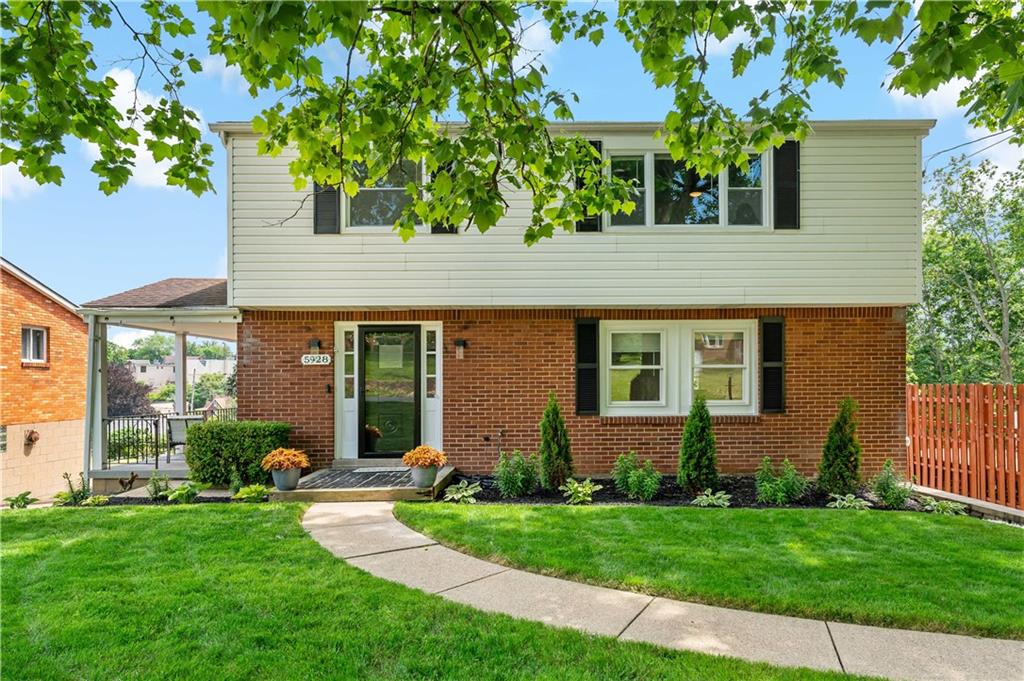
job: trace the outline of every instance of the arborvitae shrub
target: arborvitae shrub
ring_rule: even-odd
[[[714,487],[718,480],[716,440],[712,429],[711,418],[704,396],[698,392],[685,423],[682,440],[680,447],[677,480],[680,486],[691,491],[697,491]]]
[[[856,432],[857,423],[856,419],[857,403],[850,397],[846,397],[839,403],[839,411],[828,431],[819,468],[818,487],[831,494],[844,495],[856,493],[859,482],[859,470],[861,454],[861,448]]]
[[[541,438],[539,452],[541,467],[541,485],[547,490],[555,490],[562,486],[573,475],[573,465],[570,442],[564,419],[561,414],[559,405],[554,393],[550,393],[548,403],[540,423]]]

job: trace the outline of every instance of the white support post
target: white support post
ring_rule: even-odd
[[[175,334],[174,352],[175,370],[174,368],[175,388],[175,409],[178,414],[184,414],[186,411],[186,403],[187,387],[186,382],[187,338],[187,334],[183,332],[179,332]]]
[[[88,485],[90,471],[103,469],[106,459],[106,441],[103,421],[106,414],[106,375],[107,371],[106,324],[98,321],[92,314],[88,320],[87,374],[83,448],[83,475]]]
[[[96,356],[95,345],[96,319],[94,315],[89,315],[87,321],[88,329],[87,362],[85,408],[85,413],[83,421],[84,434],[83,441],[83,467],[82,471],[86,484],[89,484],[92,459],[92,438],[94,393],[96,383],[95,376]]]

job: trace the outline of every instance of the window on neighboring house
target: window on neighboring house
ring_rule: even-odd
[[[420,167],[417,163],[405,160],[396,165],[374,187],[361,187],[357,195],[349,200],[349,225],[353,227],[391,227],[398,219],[402,211],[413,200],[406,194],[406,187],[409,182],[421,185]],[[356,169],[357,178],[361,181],[366,177],[365,165],[357,164]]]
[[[635,181],[636,187],[633,199],[636,205],[633,211],[629,214],[619,213],[613,214],[611,218],[611,225],[646,225],[646,187],[645,156],[641,155],[611,156],[611,171],[614,176],[627,181]]]
[[[47,329],[39,327],[32,327],[26,326],[22,327],[21,350],[21,358],[23,362],[43,363],[47,361]]]
[[[660,403],[663,398],[662,334],[658,332],[612,332],[610,346],[609,387],[610,402],[614,404],[653,403]]]
[[[747,380],[747,364],[745,360],[745,335],[744,331],[708,332],[698,330],[693,333],[693,392],[702,392],[709,402],[742,402],[745,398],[745,387]]]
[[[139,368],[139,372],[142,373],[146,373],[147,371],[147,367],[144,365],[140,365]]]
[[[762,158],[758,155],[750,155],[749,160],[749,166],[746,172],[735,166],[731,166],[728,171],[728,224],[737,226],[756,225],[763,225],[763,211]]]

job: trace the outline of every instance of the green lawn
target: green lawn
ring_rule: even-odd
[[[304,533],[298,523],[304,507],[295,504],[217,505],[15,511],[2,513],[2,676],[6,679],[385,679],[445,678],[494,679],[839,679],[838,675],[775,667],[621,642],[485,613],[372,577],[331,556]]]
[[[1024,530],[965,517],[946,517],[906,512],[864,512],[817,509],[710,509],[628,506],[569,506],[401,504],[395,508],[399,519],[443,543],[482,557],[537,572],[687,600],[754,610],[859,623],[1019,639],[1024,638]]]

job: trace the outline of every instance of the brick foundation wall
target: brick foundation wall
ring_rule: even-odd
[[[850,394],[860,402],[860,436],[864,451],[863,472],[874,473],[889,456],[900,461],[905,454],[905,316],[903,308],[859,308],[763,308],[712,310],[478,310],[342,311],[246,311],[240,328],[238,377],[239,418],[279,419],[294,424],[293,445],[307,450],[317,468],[329,465],[333,457],[333,387],[333,367],[299,367],[299,359],[311,338],[320,338],[323,352],[333,352],[333,321],[442,321],[444,325],[444,447],[452,462],[465,472],[490,472],[496,459],[500,433],[503,449],[535,450],[539,440],[537,427],[549,391],[555,391],[565,413],[577,469],[581,472],[606,474],[617,453],[633,448],[664,472],[674,472],[684,417],[626,417],[574,416],[574,319],[579,316],[606,319],[744,319],[780,315],[786,318],[786,414],[714,417],[721,471],[752,472],[762,456],[787,457],[806,474],[815,471],[826,431],[840,398]],[[469,341],[464,359],[457,361],[452,341],[456,337]]]

